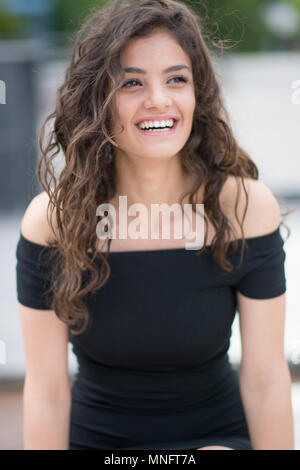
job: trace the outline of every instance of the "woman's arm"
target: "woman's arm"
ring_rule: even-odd
[[[61,449],[68,450],[69,421],[71,398],[68,372],[67,349],[68,340],[66,326],[56,316],[53,311],[37,310],[19,304],[20,315],[26,360],[26,375],[23,393],[23,414],[24,450]]]
[[[61,449],[68,449],[69,421],[71,398],[68,370],[68,330],[66,325],[58,319],[54,311],[50,310],[41,310],[30,308],[19,303],[19,309],[26,361],[26,375],[23,393],[23,412],[24,450]],[[22,220],[21,231],[24,237],[35,243],[46,245],[50,230],[47,222],[46,211],[48,200],[46,193],[41,193],[33,199],[26,210]]]
[[[238,299],[243,355],[240,370],[240,389],[252,443],[254,450],[294,450],[294,428],[291,395],[291,376],[284,355],[283,341],[284,331],[285,294],[275,298],[262,300],[248,298],[237,292]]]
[[[284,337],[286,302],[286,294],[272,298],[260,299],[250,298],[243,295],[237,289],[237,309],[239,314],[242,348],[242,357],[240,369],[240,389],[249,429],[250,435],[254,449],[294,449],[294,435],[291,396],[291,378],[284,352]],[[271,233],[281,224],[280,208],[276,199],[268,187],[261,182],[248,179],[249,203],[245,223],[245,230],[246,236],[256,236]],[[240,209],[244,208],[244,201]]]

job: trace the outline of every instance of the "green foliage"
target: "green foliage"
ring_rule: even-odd
[[[300,0],[288,0],[287,3],[293,4],[295,6],[300,9]]]
[[[289,43],[284,43],[280,35],[270,29],[264,18],[264,7],[280,0],[178,0],[189,5],[193,10],[198,13],[203,22],[204,30],[214,43],[221,40],[232,52],[257,51],[265,49],[286,48],[290,47]],[[108,0],[54,0],[56,7],[54,17],[55,29],[59,32],[74,32],[79,28],[86,17],[95,9],[104,7]],[[25,35],[28,27],[28,20],[20,17],[8,16],[2,7],[4,0],[0,0],[0,37],[11,37]],[[281,0],[282,3],[293,5],[298,11],[299,31],[298,38],[293,42],[297,46],[300,36],[300,0]]]
[[[56,25],[56,29],[60,31],[74,31],[78,29],[85,17],[89,15],[91,9],[98,8],[102,8],[107,2],[107,0],[57,0],[57,6],[55,15]]]
[[[275,32],[270,30],[264,18],[264,7],[275,2],[272,0],[206,0],[197,2],[200,18],[205,10],[207,18],[203,22],[215,40],[222,40],[232,46],[232,51],[245,52],[249,52],[280,47],[280,39]],[[299,20],[300,18],[300,0],[283,0],[282,3],[293,4],[298,10]],[[191,2],[187,0],[187,5]],[[191,4],[196,4],[192,0]]]
[[[10,38],[22,37],[24,33],[28,28],[28,23],[26,19],[21,17],[12,16],[8,16],[4,14],[0,10],[0,37],[9,39]]]
[[[264,19],[263,7],[276,0],[179,0],[191,6],[193,10],[197,12],[204,21],[205,29],[213,41],[222,40],[227,47],[232,51],[244,52],[256,51],[264,49],[270,49],[280,46],[280,41],[274,32],[270,30]],[[75,31],[93,7],[101,8],[106,4],[108,0],[59,0],[57,6],[56,21],[57,29],[63,31]],[[290,3],[298,9],[300,19],[300,0],[282,0],[282,2]]]

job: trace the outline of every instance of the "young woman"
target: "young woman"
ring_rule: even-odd
[[[55,112],[47,117],[43,125],[40,143],[42,152],[36,172],[44,191],[32,199],[23,217],[17,249],[17,288],[27,366],[24,388],[24,449],[293,449],[293,428],[290,376],[283,349],[286,286],[284,267],[285,254],[280,233],[281,216],[277,200],[268,187],[259,181],[257,166],[238,145],[231,132],[207,46],[204,42],[200,19],[184,4],[170,0],[140,0],[136,1],[115,1],[91,16],[78,33],[63,85],[58,90]],[[204,204],[204,243],[201,249],[186,249],[186,235],[162,237],[166,224],[171,229],[186,216],[176,214],[166,222],[154,224],[160,236],[151,238],[152,209],[156,204],[161,205],[163,217],[170,214],[170,207],[190,203],[195,215],[197,204]],[[242,359],[238,376],[228,358],[232,322],[238,310],[241,329]],[[127,208],[142,207],[149,223],[145,239],[131,236],[134,211],[124,212],[122,196],[126,196]],[[69,383],[67,349],[69,340],[78,359],[78,371],[72,388]],[[54,127],[47,145],[43,148],[42,139],[47,121],[53,118]],[[66,163],[58,175],[52,161],[62,149]],[[110,225],[109,212],[98,211],[102,203],[114,208],[116,216]],[[115,238],[102,236],[113,227],[117,228]],[[99,231],[99,222],[104,223],[105,231]]]

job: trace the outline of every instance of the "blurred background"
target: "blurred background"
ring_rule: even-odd
[[[222,40],[225,48],[216,48],[212,54],[235,135],[260,169],[260,179],[269,186],[278,199],[282,212],[296,209],[286,220],[291,236],[285,241],[287,292],[287,309],[285,333],[285,350],[293,381],[292,396],[295,421],[296,449],[300,449],[300,323],[299,276],[297,270],[300,265],[300,28],[300,0],[212,0],[204,2],[189,0],[187,4],[197,10],[203,19],[205,30],[209,33],[212,46]],[[42,190],[35,178],[35,169],[39,152],[37,139],[43,119],[54,110],[56,90],[63,78],[63,74],[70,55],[73,35],[91,9],[105,5],[104,0],[0,0],[0,159],[1,163],[0,182],[0,214],[1,252],[0,278],[1,300],[0,333],[0,449],[22,449],[22,389],[26,369],[16,296],[15,265],[15,253],[22,215],[30,200]],[[241,355],[238,315],[233,323],[230,356],[233,363],[238,369]],[[69,369],[72,378],[78,365],[70,350]],[[287,231],[281,227],[283,239],[287,237]]]

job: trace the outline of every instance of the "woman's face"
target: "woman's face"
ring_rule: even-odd
[[[134,38],[128,44],[121,57],[121,66],[125,69],[133,68],[138,70],[125,70],[125,78],[121,88],[116,95],[117,109],[125,130],[120,134],[121,127],[117,122],[114,132],[115,138],[120,150],[130,157],[142,159],[149,159],[170,158],[178,154],[185,144],[191,132],[195,105],[194,87],[191,61],[184,51],[173,37],[163,30],[158,30],[151,37],[143,38]],[[158,130],[141,130],[138,125],[139,122],[144,128],[149,126],[170,126],[174,124],[175,119],[174,129]],[[177,70],[165,70],[177,66]]]

